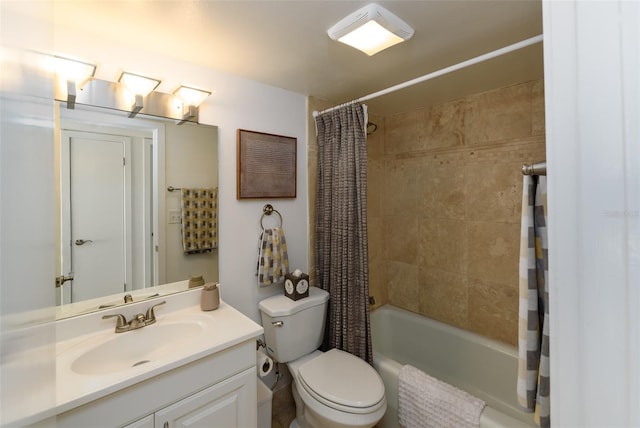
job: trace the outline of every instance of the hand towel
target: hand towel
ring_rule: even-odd
[[[289,264],[287,252],[286,241],[283,229],[279,226],[271,229],[265,229],[261,232],[258,254],[257,272],[259,285],[262,287],[283,282],[285,275],[289,273]]]
[[[404,428],[464,428],[479,427],[481,414],[486,404],[482,400],[437,379],[410,365],[406,365],[401,368],[399,376],[398,397],[399,406],[398,413],[400,425]]]
[[[183,252],[187,254],[208,253],[217,248],[217,192],[218,188],[207,188],[203,189],[195,188],[182,188],[182,234]]]

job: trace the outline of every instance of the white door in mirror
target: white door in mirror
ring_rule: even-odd
[[[130,233],[131,228],[130,185],[130,167],[123,161],[130,158],[131,137],[126,136],[64,130],[62,134],[64,163],[68,168],[68,180],[64,180],[62,205],[69,208],[63,210],[64,233],[63,242],[69,242],[70,248],[62,254],[63,263],[75,274],[70,290],[63,289],[63,303],[75,302],[113,294],[125,291],[125,284],[131,283],[128,273],[131,269],[127,259],[131,250]]]

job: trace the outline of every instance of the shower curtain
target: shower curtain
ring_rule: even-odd
[[[547,227],[546,176],[524,176],[521,227],[519,297],[519,364],[517,386],[518,401],[524,409],[535,412],[535,420],[542,427],[550,427],[550,397],[549,352],[548,255]]]
[[[373,362],[368,301],[369,296],[366,197],[367,167],[366,128],[367,118],[366,106],[358,103],[353,103],[322,114],[316,118],[318,151],[318,171],[315,231],[316,235],[315,248],[318,285],[330,293],[329,307],[323,349],[338,348],[357,356],[372,364]]]

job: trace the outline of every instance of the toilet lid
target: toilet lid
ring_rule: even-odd
[[[362,409],[374,406],[382,401],[384,397],[384,386],[378,374],[371,366],[361,359],[343,351],[333,349],[305,363],[299,368],[298,375],[304,387],[316,398],[328,405],[336,404],[341,407],[357,408]]]

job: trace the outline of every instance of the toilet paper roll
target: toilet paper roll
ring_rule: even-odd
[[[257,357],[257,366],[258,376],[263,377],[267,376],[271,372],[273,368],[274,362],[270,357],[260,350],[256,351]]]

